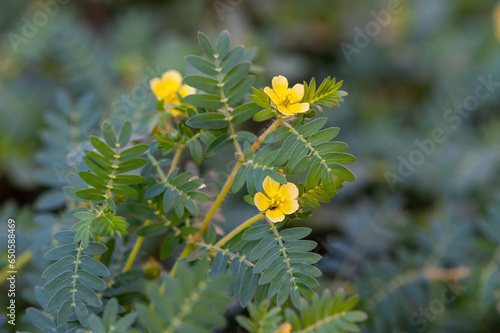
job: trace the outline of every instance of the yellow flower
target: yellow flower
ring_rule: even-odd
[[[174,70],[168,70],[159,78],[155,78],[151,79],[149,83],[152,90],[158,100],[163,100],[165,104],[169,104],[178,105],[180,101],[177,95],[177,92],[182,97],[195,93],[195,89],[185,84],[182,84],[182,77],[180,73]],[[182,112],[175,110],[168,110],[174,117],[178,116]]]
[[[310,108],[309,103],[299,103],[302,99],[304,95],[304,88],[302,84],[295,84],[290,90],[288,87],[288,81],[285,77],[280,75],[281,76],[276,76],[272,79],[272,83],[273,89],[267,87],[264,89],[265,93],[269,96],[280,112],[286,115],[289,115],[297,113],[307,112]]]
[[[263,188],[265,193],[257,192],[254,198],[254,202],[257,208],[262,212],[266,211],[266,217],[272,222],[279,222],[284,220],[285,216],[293,213],[298,210],[299,207],[297,199],[298,195],[298,189],[296,185],[290,182],[286,184],[282,185],[271,178],[268,175],[263,182]]]
[[[286,322],[282,324],[274,333],[291,333],[292,329],[292,327],[290,323]]]

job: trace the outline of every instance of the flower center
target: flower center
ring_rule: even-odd
[[[289,90],[284,94],[281,104],[282,106],[287,107],[291,104],[292,104],[292,100],[291,99],[292,93],[289,88]]]
[[[271,200],[271,205],[269,209],[272,210],[277,209],[281,202],[281,198],[280,197],[276,197]]]

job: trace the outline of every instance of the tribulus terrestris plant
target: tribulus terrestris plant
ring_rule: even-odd
[[[255,78],[251,62],[257,53],[242,46],[230,47],[230,34],[224,30],[218,37],[214,45],[205,34],[199,33],[198,40],[205,56],[190,55],[185,58],[196,74],[183,76],[173,69],[150,81],[151,90],[158,100],[156,114],[148,120],[151,126],[136,127],[130,119],[118,124],[104,121],[100,135],[89,137],[89,149],[85,149],[82,163],[74,166],[75,172],[68,177],[71,184],[64,187],[68,205],[65,214],[74,224],[54,233],[55,245],[45,253],[45,258],[54,262],[41,274],[46,283],[35,290],[43,310],[28,309],[28,317],[42,332],[208,332],[225,326],[226,308],[237,301],[243,309],[236,322],[249,332],[360,332],[357,323],[366,319],[364,312],[354,310],[358,297],[346,298],[342,290],[317,292],[321,272],[314,266],[322,257],[314,251],[317,245],[314,241],[305,239],[313,230],[307,226],[307,218],[338,193],[344,181],[351,182],[356,178],[344,165],[354,162],[355,157],[347,153],[348,145],[334,140],[339,132],[337,127],[324,128],[327,122],[323,109],[337,107],[347,94],[339,89],[343,83],[329,77],[318,85],[314,78],[307,82],[291,85],[283,75],[275,76],[267,88],[254,88]],[[206,159],[229,155],[221,153],[229,149],[234,150],[234,166],[215,195],[206,191],[206,182],[180,163],[190,157],[198,166]],[[239,222],[234,229],[223,235],[214,223],[214,217],[229,192],[239,195],[243,193],[247,204],[255,206],[255,215]],[[153,236],[163,238],[158,255],[148,261],[137,258],[142,246]],[[265,122],[271,123],[259,136],[239,129],[246,121]]]

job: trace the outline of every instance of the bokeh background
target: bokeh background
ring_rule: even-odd
[[[349,94],[339,109],[325,111],[330,125],[342,128],[338,139],[348,143],[358,160],[351,166],[358,180],[346,184],[335,199],[303,223],[316,230],[310,237],[320,243],[317,251],[325,257],[318,265],[323,272],[322,288],[344,288],[347,293],[359,293],[362,307],[370,316],[362,332],[500,332],[500,114],[500,9],[494,0],[417,0],[304,1],[228,0],[130,1],[5,0],[0,4],[0,166],[1,268],[6,264],[6,220],[13,216],[18,223],[18,263],[23,252],[30,251],[18,276],[18,330],[35,331],[23,314],[24,307],[38,306],[33,288],[47,262],[41,258],[42,249],[49,244],[64,197],[60,189],[67,176],[66,170],[87,137],[102,119],[136,119],[155,108],[155,100],[148,87],[148,79],[172,68],[186,74],[185,54],[200,54],[195,34],[201,30],[214,39],[221,30],[228,29],[234,43],[259,47],[254,69],[259,75],[257,86],[268,85],[273,75],[284,74],[292,82],[332,76],[344,81],[343,89]],[[219,226],[228,231],[254,210],[239,196],[226,200]],[[67,133],[48,110],[76,109],[85,120],[80,132]],[[217,179],[211,169],[228,170],[221,157],[204,163],[199,173]],[[0,330],[5,330],[6,284],[1,284]],[[143,260],[158,253],[153,241],[142,253]],[[252,124],[245,129],[258,133],[263,124]],[[233,325],[226,332],[237,332]]]

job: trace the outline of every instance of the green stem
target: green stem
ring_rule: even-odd
[[[254,223],[262,219],[264,219],[265,216],[261,213],[260,213],[256,215],[247,220],[241,224],[239,226],[229,233],[215,244],[213,245],[216,247],[222,248],[227,242],[240,232],[250,226]]]
[[[144,237],[140,236],[136,239],[136,241],[132,250],[122,271],[122,272],[126,272],[126,271],[130,270],[144,240]],[[153,221],[149,220],[146,220],[144,226],[150,225],[149,224]]]
[[[239,258],[240,261],[244,262],[247,266],[252,267],[256,265],[249,261],[250,260],[245,259],[245,256],[242,256],[236,253],[217,247],[216,246],[203,243],[197,243],[196,246],[206,248],[212,251],[218,252],[222,252],[226,255],[230,257],[232,259]]]
[[[180,159],[180,157],[184,148],[184,145],[180,145],[177,149],[173,159],[167,177],[170,175],[177,166]]]
[[[222,76],[220,72],[221,68],[219,67],[220,65],[218,60],[216,60],[217,80],[218,80],[219,92],[221,99],[222,104],[223,102],[223,110],[229,125],[229,129],[230,133],[232,139],[237,153],[241,156],[243,156],[243,152],[240,145],[236,139],[236,135],[231,123],[231,116],[229,111],[229,107],[227,103],[227,98],[223,89],[224,82],[222,80]]]

